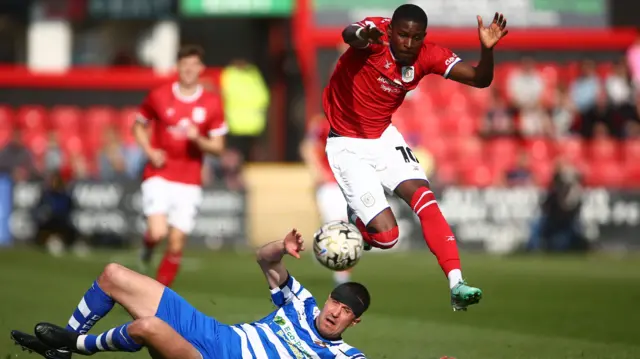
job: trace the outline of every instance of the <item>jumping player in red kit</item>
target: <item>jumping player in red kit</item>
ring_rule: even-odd
[[[186,238],[194,230],[196,217],[202,200],[202,191],[201,187],[203,159],[205,153],[216,155],[224,150],[224,136],[227,132],[220,97],[214,93],[206,91],[199,82],[200,75],[204,69],[203,60],[203,50],[196,46],[185,46],[179,51],[177,68],[179,77],[178,81],[157,88],[150,92],[140,107],[138,119],[133,127],[135,138],[148,157],[148,162],[145,167],[141,186],[143,211],[147,219],[148,230],[145,236],[141,259],[144,264],[148,264],[151,258],[153,248],[163,238],[168,237],[168,246],[158,269],[156,279],[166,286],[170,286],[177,275]],[[151,135],[148,134],[147,126],[151,127]]]
[[[493,47],[507,34],[505,17],[497,12],[490,26],[484,27],[481,16],[477,17],[481,54],[480,62],[474,67],[465,63],[449,49],[425,41],[428,20],[425,12],[415,4],[405,4],[396,9],[391,19],[378,17],[368,18],[346,27],[342,33],[343,41],[351,46],[340,58],[323,95],[323,107],[331,128],[326,147],[326,152],[331,168],[347,202],[350,220],[359,228],[369,246],[385,249],[393,247],[399,239],[398,225],[386,199],[385,192],[399,196],[413,209],[420,221],[425,241],[449,280],[453,310],[466,310],[469,305],[478,303],[482,296],[482,290],[467,285],[462,276],[459,256],[455,237],[439,208],[424,171],[401,135],[391,122],[391,117],[402,103],[408,91],[414,90],[425,75],[433,74],[478,88],[488,87],[492,83],[494,66]]]

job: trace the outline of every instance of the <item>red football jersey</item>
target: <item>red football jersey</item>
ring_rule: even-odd
[[[325,120],[317,122],[310,127],[306,136],[315,143],[317,144],[316,148],[314,149],[322,160],[321,161],[322,168],[320,170],[326,174],[325,178],[331,178],[335,183],[335,179],[326,155],[325,149],[330,129],[329,123]]]
[[[351,47],[340,57],[328,84],[323,93],[323,108],[332,128],[337,134],[348,137],[365,138],[379,138],[386,128],[390,125],[392,116],[402,103],[408,91],[415,89],[423,77],[429,74],[435,74],[447,77],[451,69],[461,59],[450,50],[428,42],[424,42],[417,59],[412,66],[402,66],[396,63],[390,47],[385,45],[371,44],[365,48],[359,49]],[[353,25],[363,27],[367,25],[378,27],[383,33],[382,40],[388,41],[387,30],[390,18],[370,17]]]
[[[200,86],[195,94],[187,97],[180,94],[178,83],[173,83],[156,88],[150,92],[140,107],[139,121],[149,122],[152,127],[150,143],[152,147],[165,151],[166,159],[164,166],[156,168],[150,163],[146,164],[143,174],[143,179],[158,176],[176,182],[199,185],[202,183],[202,174],[203,153],[196,144],[186,138],[186,130],[190,124],[197,125],[202,136],[220,136],[226,134],[228,130],[224,120],[223,108],[220,97],[213,93],[206,91]]]

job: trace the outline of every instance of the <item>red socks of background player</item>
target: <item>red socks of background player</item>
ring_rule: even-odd
[[[414,194],[411,201],[411,207],[418,217],[420,221],[424,238],[430,250],[436,257],[440,266],[449,279],[451,287],[458,283],[462,278],[460,269],[461,267],[457,245],[452,231],[439,208],[434,195],[432,191],[425,187],[420,187]]]
[[[178,272],[180,265],[182,257],[182,252],[177,252],[175,253],[167,251],[164,256],[158,268],[158,271],[156,276],[156,280],[165,286],[170,287],[174,280]]]

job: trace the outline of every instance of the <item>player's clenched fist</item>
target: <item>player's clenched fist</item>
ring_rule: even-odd
[[[381,39],[384,34],[381,30],[374,26],[367,25],[356,32],[356,36],[360,39],[369,43],[374,44],[381,44],[386,45],[387,43]]]
[[[166,157],[164,151],[157,149],[151,149],[148,155],[149,160],[154,167],[158,168],[162,167],[165,163]]]

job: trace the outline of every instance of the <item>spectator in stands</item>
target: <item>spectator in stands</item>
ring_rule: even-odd
[[[601,93],[601,81],[597,74],[595,61],[585,59],[581,65],[580,74],[575,80],[571,86],[571,95],[574,103],[579,113],[583,114],[592,109],[596,104],[598,97]]]
[[[37,173],[31,153],[22,143],[22,133],[18,130],[14,130],[11,139],[0,151],[0,173],[6,173],[12,176],[15,181],[24,181],[37,175]]]
[[[74,244],[77,238],[77,232],[72,220],[72,215],[74,204],[63,177],[60,173],[52,173],[48,175],[38,203],[34,209],[33,214],[37,229],[35,240],[36,244],[46,246],[49,250],[51,254],[57,255],[61,254],[65,247]]]
[[[595,105],[592,107],[582,115],[581,120],[580,132],[583,137],[589,139],[593,138],[596,133],[596,129],[600,137],[602,137],[602,132],[606,130],[607,135],[612,135],[616,137],[621,137],[624,127],[624,119],[620,117],[620,113],[615,111],[608,101],[606,94],[602,93],[597,98]]]
[[[553,127],[553,132],[556,139],[561,139],[571,135],[572,126],[574,125],[576,117],[576,110],[571,98],[570,94],[566,86],[561,85],[557,87],[551,112],[551,120]]]
[[[623,60],[618,62],[613,65],[613,71],[608,75],[605,81],[605,87],[606,93],[610,102],[614,108],[622,109],[632,105],[634,98],[634,93],[632,81],[627,65]]]
[[[535,66],[535,62],[533,58],[529,57],[523,57],[519,69],[514,70],[508,79],[508,94],[514,106],[521,109],[534,108],[540,105],[544,88],[544,82],[541,75]]]
[[[553,124],[549,112],[540,104],[533,107],[525,108],[521,109],[519,117],[519,132],[522,137],[555,137]]]
[[[507,187],[511,187],[528,186],[533,184],[533,177],[530,169],[529,156],[527,151],[520,150],[518,154],[516,162],[513,167],[509,168],[505,173],[504,181]]]
[[[539,220],[533,227],[527,250],[536,250],[540,249],[554,251],[566,251],[572,249],[585,249],[585,243],[579,231],[579,216],[582,204],[582,191],[581,176],[570,163],[561,158],[558,158],[553,178],[541,205],[541,216]]]
[[[206,166],[203,166],[204,174],[203,178],[205,184],[210,185],[216,183],[230,190],[243,190],[245,186],[243,174],[243,159],[241,153],[233,149],[229,149],[222,154],[219,159],[212,156],[205,157]]]
[[[111,127],[106,129],[103,147],[98,156],[99,172],[100,178],[104,180],[121,180],[130,177],[127,168],[127,162],[125,150],[116,131]]]
[[[62,150],[59,145],[58,138],[55,132],[50,132],[48,135],[48,140],[46,148],[44,155],[44,169],[46,174],[58,173],[62,169],[64,161],[64,158]]]
[[[247,160],[251,160],[259,137],[263,135],[267,120],[267,112],[270,101],[270,92],[257,66],[243,59],[236,59],[223,69],[220,76],[220,80],[224,104],[225,121],[229,128],[228,141],[228,147],[237,149]]]
[[[491,93],[489,109],[485,115],[481,130],[481,135],[485,137],[490,137],[511,136],[515,134],[514,127],[514,122],[515,110],[509,106],[506,100],[502,97],[497,89],[492,88]]]

